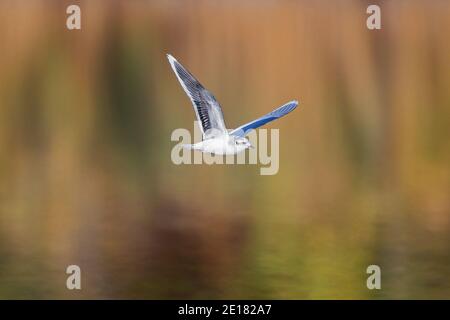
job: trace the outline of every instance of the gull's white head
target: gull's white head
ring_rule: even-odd
[[[244,137],[238,137],[234,139],[235,146],[240,149],[243,147],[245,149],[250,148],[254,148],[248,139]]]

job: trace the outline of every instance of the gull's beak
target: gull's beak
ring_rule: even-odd
[[[249,141],[248,146],[250,149],[254,149],[254,147]]]

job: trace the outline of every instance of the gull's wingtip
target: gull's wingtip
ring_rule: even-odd
[[[288,107],[289,106],[290,111],[291,111],[297,108],[297,107],[299,103],[299,101],[297,100],[293,100],[289,102],[284,105],[284,106]]]
[[[172,63],[177,60],[171,55],[172,54],[166,53],[166,56],[171,64]]]

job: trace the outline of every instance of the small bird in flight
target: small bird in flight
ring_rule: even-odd
[[[269,122],[280,118],[294,110],[298,106],[298,101],[294,100],[289,102],[269,113],[259,118],[230,131],[226,129],[221,108],[214,96],[200,84],[198,80],[171,55],[167,54],[170,64],[184,90],[192,102],[198,121],[199,121],[203,139],[202,141],[191,145],[184,145],[183,147],[203,152],[221,155],[233,155],[253,147],[249,141],[245,136],[252,130],[264,125]]]

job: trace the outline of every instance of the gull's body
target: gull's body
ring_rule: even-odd
[[[203,152],[221,155],[233,155],[252,147],[246,136],[250,131],[279,118],[289,113],[297,107],[298,102],[294,100],[280,107],[268,114],[239,127],[229,132],[225,125],[221,108],[219,104],[212,94],[202,86],[196,78],[188,71],[172,56],[168,54],[167,56],[172,68],[176,75],[181,85],[192,102],[197,118],[200,124],[200,128],[203,137],[203,141],[190,145],[183,145],[187,148]]]
[[[247,144],[247,140],[240,144],[237,144],[234,137],[228,134],[222,135],[207,139],[192,145],[185,145],[185,148],[188,148],[199,151],[209,153],[221,155],[233,155],[243,151],[252,146]]]

